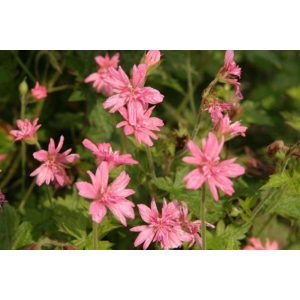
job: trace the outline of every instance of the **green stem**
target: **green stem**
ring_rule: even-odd
[[[27,67],[22,61],[18,55],[18,53],[14,51],[13,52],[13,53],[18,63],[26,74],[27,74],[30,79],[34,82],[36,81],[34,77],[30,71]]]
[[[9,168],[7,173],[0,185],[0,188],[4,188],[9,182],[14,175],[19,165],[21,158],[21,152],[19,152],[17,156],[14,160],[12,164]]]
[[[191,55],[189,51],[187,59],[187,76],[188,88],[188,92],[190,103],[191,108],[194,116],[196,116],[196,109],[194,97],[194,91],[192,79],[192,74],[191,59]]]
[[[33,189],[35,184],[35,180],[33,180],[29,188],[26,193],[22,199],[20,203],[19,208],[22,211],[24,209],[26,202],[30,195]]]
[[[201,228],[202,245],[202,249],[205,250],[206,250],[206,231],[205,214],[205,209],[206,191],[206,184],[204,184],[202,190],[201,205],[200,210]]]
[[[94,222],[93,223],[93,246],[94,250],[98,250],[98,224]]]
[[[60,86],[54,87],[48,89],[48,93],[51,93],[65,90],[70,89],[74,88],[73,87],[73,85],[64,85]]]
[[[25,188],[26,171],[26,144],[23,140],[21,143],[21,152],[22,168],[22,193],[24,192]]]
[[[155,169],[152,155],[150,148],[146,146],[146,150],[148,161],[150,171],[154,180],[156,177]]]
[[[47,194],[50,205],[51,207],[53,205],[51,189],[50,186],[46,186]]]
[[[201,119],[202,109],[205,99],[209,98],[208,97],[211,93],[216,84],[219,82],[219,75],[217,75],[214,79],[203,92],[202,97],[201,103],[197,117],[196,125],[192,135],[192,139],[193,141],[198,134],[200,129],[201,123]]]

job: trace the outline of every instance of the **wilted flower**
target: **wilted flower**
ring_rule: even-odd
[[[156,117],[151,117],[151,114],[155,106],[152,107],[145,111],[143,109],[141,106],[138,106],[136,113],[136,119],[131,121],[130,120],[128,111],[124,108],[120,108],[119,111],[125,120],[120,122],[116,126],[117,128],[124,127],[124,131],[125,135],[129,135],[134,134],[135,138],[139,143],[143,143],[151,147],[153,144],[151,138],[155,140],[158,138],[156,134],[153,133],[153,131],[160,131],[160,129],[164,124],[162,120]]]
[[[5,196],[0,190],[0,207],[1,209],[6,202],[7,204],[7,201]]]
[[[6,158],[6,154],[0,153],[0,162],[5,160]]]
[[[190,241],[190,235],[188,234],[181,228],[179,219],[180,213],[177,203],[173,201],[174,202],[167,203],[166,199],[163,200],[163,205],[161,215],[158,211],[156,204],[155,199],[152,199],[150,208],[143,204],[139,204],[138,207],[140,215],[143,221],[149,225],[144,225],[138,226],[131,228],[131,231],[136,232],[140,232],[134,243],[135,248],[136,247],[142,244],[144,250],[148,248],[151,242],[159,242],[162,248],[166,249],[177,248],[181,246],[183,242],[187,242]]]
[[[192,171],[183,178],[186,183],[186,188],[194,190],[201,188],[206,181],[215,201],[219,199],[217,188],[218,188],[226,194],[231,195],[234,193],[233,184],[229,178],[235,178],[245,173],[245,169],[239,165],[235,163],[236,158],[220,161],[220,153],[222,150],[224,142],[223,136],[219,145],[215,133],[208,133],[208,140],[202,139],[202,150],[192,141],[190,140],[187,145],[188,148],[192,154],[192,156],[184,157],[183,161],[190,164],[194,164],[198,167]]]
[[[108,186],[109,174],[109,170],[108,163],[105,161],[99,165],[95,175],[90,171],[87,172],[91,179],[92,183],[84,182],[77,182],[76,185],[80,196],[92,200],[89,211],[94,222],[101,223],[108,210],[109,209],[116,218],[125,226],[127,226],[126,218],[134,219],[134,203],[125,198],[135,193],[135,191],[131,189],[125,189],[131,179],[125,171],[121,172],[119,176]]]
[[[106,53],[105,57],[101,56],[100,55],[95,57],[95,60],[99,67],[98,71],[89,75],[89,76],[85,78],[84,83],[88,83],[92,82],[94,87],[98,93],[103,92],[107,95],[111,95],[112,93],[112,87],[105,80],[108,76],[108,69],[111,68],[116,68],[118,67],[119,59],[119,53],[114,54],[111,59],[108,53]]]
[[[36,82],[35,88],[31,89],[31,93],[33,97],[37,100],[41,100],[47,97],[47,88],[44,86],[39,84],[39,82]]]
[[[233,85],[235,89],[235,94],[239,99],[243,99],[243,97],[240,90],[240,84],[238,80],[241,76],[241,68],[235,63],[234,58],[234,51],[226,51],[225,55],[224,64],[220,72],[223,78],[224,82]]]
[[[205,105],[205,111],[206,109],[209,113],[211,117],[211,119],[214,125],[216,125],[219,121],[219,120],[223,118],[223,116],[222,112],[223,112],[230,109],[231,108],[231,104],[230,103],[222,102],[218,100],[214,100],[206,104]]]
[[[251,245],[244,247],[244,250],[278,250],[279,246],[277,241],[270,242],[269,238],[266,238],[266,242],[265,245],[262,245],[261,240],[260,242],[259,238],[253,237],[249,239]]]
[[[33,153],[33,157],[39,161],[43,164],[30,174],[30,176],[37,176],[36,181],[37,185],[40,186],[45,182],[48,186],[52,182],[58,186],[62,187],[69,184],[70,180],[67,174],[65,169],[68,168],[67,164],[76,163],[79,159],[79,154],[70,154],[73,149],[69,149],[59,154],[64,142],[64,138],[65,137],[61,136],[57,148],[55,146],[55,142],[51,137],[48,149],[48,151],[44,150],[40,150]]]
[[[110,97],[104,102],[103,107],[106,109],[110,108],[109,112],[113,113],[119,110],[126,105],[128,109],[128,117],[131,123],[136,121],[138,110],[142,107],[145,111],[148,107],[148,104],[157,104],[163,101],[164,96],[157,90],[150,87],[144,87],[145,79],[146,81],[147,67],[144,63],[133,67],[131,81],[120,66],[118,70],[111,68],[109,70],[109,76],[106,82],[112,86],[114,95]]]
[[[109,168],[113,168],[117,167],[121,165],[127,165],[138,164],[138,162],[132,158],[131,154],[125,154],[121,155],[118,151],[113,151],[111,145],[108,143],[100,143],[96,144],[92,143],[89,139],[84,139],[83,144],[86,148],[90,150],[96,157],[99,164],[105,160],[108,164]]]
[[[221,118],[215,127],[215,131],[216,131],[218,135],[223,136],[226,138],[232,138],[238,135],[240,135],[244,137],[247,130],[247,127],[241,125],[239,121],[232,123],[228,115],[225,115],[225,116]]]
[[[201,230],[202,221],[200,220],[190,221],[188,217],[188,208],[187,203],[183,202],[180,204],[178,204],[178,208],[180,212],[179,218],[180,224],[180,225],[184,231],[188,234],[189,238],[188,243],[189,241],[189,247],[193,246],[195,243],[200,246],[202,247],[202,239],[200,235],[199,234],[200,228]],[[215,226],[209,223],[205,222],[206,227],[215,228]]]
[[[146,54],[144,58],[144,62],[147,66],[148,68],[153,66],[159,63],[160,62],[161,54],[159,50],[149,50]]]
[[[38,130],[41,126],[38,122],[38,118],[35,118],[31,124],[31,121],[27,119],[22,120],[18,120],[16,121],[18,129],[19,130],[11,130],[10,133],[15,139],[15,141],[18,141],[23,140],[28,143],[31,144],[35,144],[37,139],[36,135]]]

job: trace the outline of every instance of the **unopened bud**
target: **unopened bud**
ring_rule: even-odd
[[[27,94],[28,90],[28,86],[26,81],[26,77],[21,83],[19,86],[19,91],[21,95],[21,96],[25,96]]]

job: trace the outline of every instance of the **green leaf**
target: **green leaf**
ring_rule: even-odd
[[[280,114],[284,117],[286,124],[287,124],[294,129],[298,131],[300,131],[300,117],[296,114],[288,112],[283,112]]]
[[[15,240],[16,231],[18,226],[19,220],[16,210],[11,206],[7,204],[0,210],[0,249],[13,249],[14,244]]]
[[[300,195],[296,196],[288,195],[283,195],[278,203],[271,212],[274,212],[284,217],[289,219],[291,218],[295,219],[300,220]]]
[[[15,233],[15,237],[14,242],[12,248],[15,249],[21,249],[32,242],[32,235],[31,233],[32,229],[32,225],[28,222],[22,222],[18,227]]]

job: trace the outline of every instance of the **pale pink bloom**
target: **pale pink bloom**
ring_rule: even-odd
[[[239,121],[232,123],[228,115],[226,115],[222,118],[221,118],[215,128],[215,131],[220,135],[231,138],[236,136],[240,135],[244,137],[247,130],[247,127],[241,125]]]
[[[4,205],[4,204],[8,202],[6,199],[5,195],[0,191],[0,207],[1,209]]]
[[[87,83],[93,83],[93,87],[95,88],[98,93],[102,92],[107,95],[111,95],[112,93],[112,88],[105,80],[108,76],[108,69],[111,68],[116,68],[118,67],[119,59],[119,53],[117,53],[110,58],[108,53],[106,53],[105,57],[101,56],[100,55],[95,57],[95,60],[99,67],[98,71],[91,74],[85,78],[84,82]]]
[[[4,154],[0,153],[0,162],[5,160],[6,158],[6,154]]]
[[[38,118],[36,118],[31,122],[31,121],[27,119],[21,120],[21,119],[16,121],[17,126],[19,130],[12,130],[10,131],[10,135],[12,135],[16,141],[24,140],[29,143],[33,144],[35,143],[37,138],[36,135],[38,130],[41,126],[38,122]]]
[[[162,248],[165,249],[177,248],[181,246],[183,242],[190,241],[190,235],[183,231],[180,225],[179,219],[180,213],[177,205],[175,201],[167,203],[166,199],[163,200],[163,205],[161,215],[158,211],[155,200],[152,199],[150,208],[143,204],[139,204],[138,207],[140,215],[143,221],[149,225],[144,225],[138,226],[131,228],[131,231],[136,232],[140,232],[135,241],[133,246],[137,247],[142,244],[144,250],[148,248],[151,242],[159,242]]]
[[[219,121],[219,120],[223,118],[223,112],[228,110],[231,108],[231,104],[230,103],[222,102],[218,100],[213,100],[206,105],[206,109],[209,113],[211,117],[213,124],[216,125]]]
[[[224,194],[231,195],[234,193],[233,184],[229,178],[235,178],[245,173],[245,169],[241,166],[235,163],[236,158],[220,161],[220,154],[222,150],[224,142],[224,137],[222,137],[220,145],[214,133],[208,133],[208,140],[202,139],[202,150],[192,141],[190,140],[187,145],[188,148],[192,154],[192,156],[184,157],[183,161],[190,164],[194,164],[198,167],[185,176],[184,180],[186,183],[186,188],[194,190],[201,188],[206,181],[214,199],[218,201],[219,198],[217,188],[219,188]]]
[[[125,135],[129,135],[134,134],[135,138],[139,143],[143,143],[151,147],[153,144],[151,138],[155,140],[158,139],[157,135],[152,132],[155,131],[160,131],[160,129],[164,124],[162,120],[156,117],[151,117],[151,114],[155,106],[152,107],[145,111],[143,109],[141,106],[138,106],[136,112],[136,119],[132,121],[129,120],[129,115],[128,111],[124,108],[120,108],[119,112],[125,120],[120,122],[116,126],[117,128],[124,127],[124,131]]]
[[[264,246],[259,239],[260,238],[253,237],[249,239],[251,245],[244,247],[244,250],[278,250],[279,246],[277,241],[269,242],[271,241],[267,238],[266,237],[266,242]]]
[[[226,83],[233,85],[235,89],[235,94],[239,99],[243,99],[243,96],[240,89],[240,84],[238,80],[241,76],[241,68],[235,63],[234,58],[234,51],[226,51],[224,60],[224,64],[221,70],[221,73]]]
[[[109,70],[110,77],[105,81],[112,86],[114,95],[110,97],[104,102],[103,107],[113,113],[119,110],[127,104],[130,122],[135,122],[138,107],[142,107],[145,111],[147,109],[149,104],[157,104],[163,101],[164,96],[157,90],[150,87],[144,87],[145,79],[146,81],[147,67],[144,63],[137,66],[135,64],[132,71],[132,76],[131,81],[120,66],[118,70],[111,68]]]
[[[161,54],[159,50],[150,50],[146,53],[144,63],[148,66],[146,67],[151,67],[159,63],[161,56]]]
[[[118,151],[113,151],[111,145],[108,143],[100,143],[96,144],[92,143],[89,139],[85,139],[82,143],[85,147],[91,151],[96,157],[99,165],[102,161],[106,161],[107,162],[110,169],[113,168],[117,167],[121,165],[127,165],[138,164],[138,162],[132,158],[131,154],[125,154],[121,155]]]
[[[121,172],[119,176],[108,186],[109,174],[109,170],[108,163],[104,161],[99,165],[95,174],[89,171],[87,172],[91,179],[92,183],[84,182],[77,182],[76,185],[80,196],[92,200],[89,211],[94,222],[101,223],[108,210],[109,209],[116,218],[125,226],[127,226],[126,218],[134,219],[134,203],[125,198],[135,193],[135,191],[131,189],[125,189],[131,179],[125,171]]]
[[[31,93],[33,97],[37,100],[41,100],[47,97],[47,88],[44,86],[39,84],[39,82],[36,82],[35,88],[31,89]]]
[[[73,163],[77,162],[80,158],[78,154],[70,154],[73,149],[69,149],[59,154],[64,142],[64,138],[65,137],[61,136],[57,147],[55,147],[55,142],[51,137],[48,148],[48,151],[44,150],[40,150],[33,153],[33,157],[38,161],[42,162],[41,166],[29,175],[32,176],[37,176],[36,181],[37,185],[40,186],[45,182],[48,186],[52,182],[56,185],[60,187],[67,185],[71,182],[66,172],[67,165]]]

